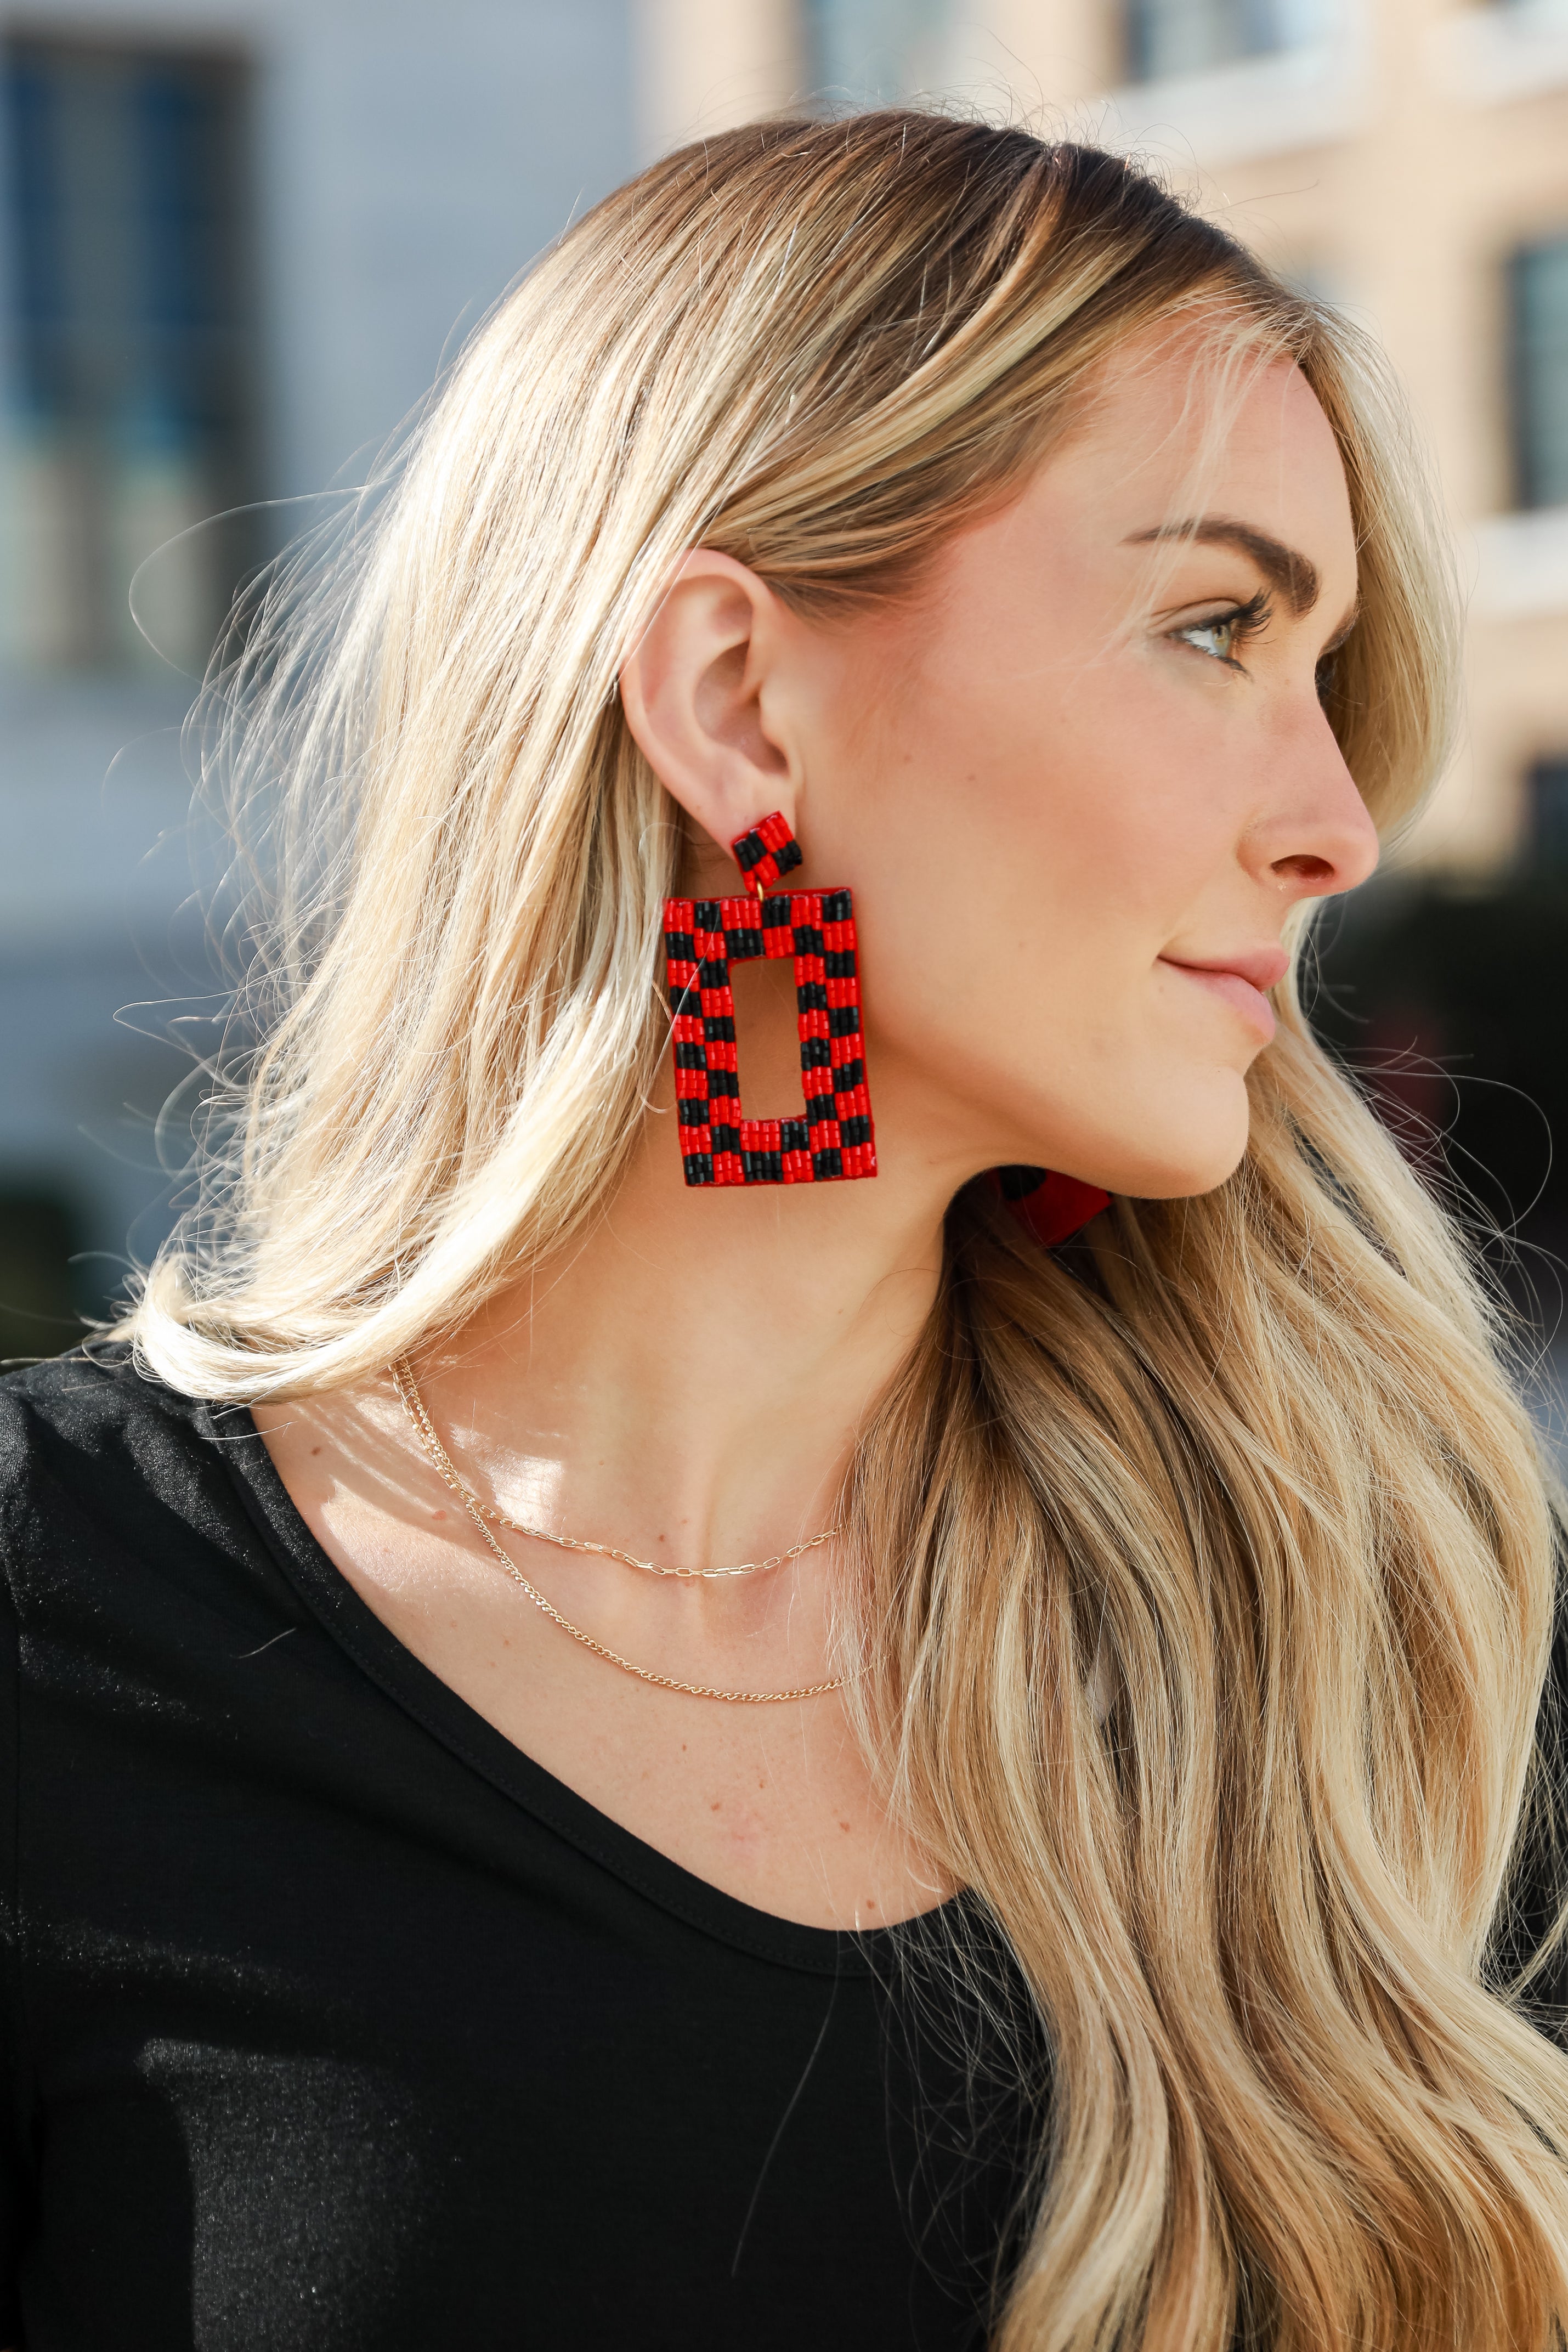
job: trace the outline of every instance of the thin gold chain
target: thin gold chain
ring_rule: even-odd
[[[434,1429],[403,1357],[392,1368],[394,1381],[443,1479],[472,1510],[480,1512],[486,1520],[561,1549],[606,1557],[652,1575],[685,1580],[708,1580],[746,1577],[779,1567],[833,1539],[841,1531],[836,1526],[759,1562],[706,1569],[664,1566],[642,1559],[615,1547],[561,1535],[516,1519],[482,1502],[462,1480]],[[404,1387],[414,1398],[412,1406]]]
[[[460,1478],[436,1431],[419,1391],[407,1356],[398,1358],[390,1369],[397,1393],[433,1465],[461,1501],[487,1548],[527,1596],[551,1622],[589,1651],[645,1684],[676,1693],[735,1704],[774,1704],[802,1700],[841,1688],[843,1677],[780,1691],[746,1692],[689,1684],[638,1665],[605,1645],[564,1616],[533,1584],[492,1534],[484,1507]],[[602,1546],[544,1536],[565,1548],[601,1552],[624,1560],[630,1557]],[[758,1566],[778,1565],[830,1538],[825,1534]],[[509,1520],[502,1521],[524,1533],[539,1533]],[[632,1559],[630,1564],[640,1567],[647,1564]]]

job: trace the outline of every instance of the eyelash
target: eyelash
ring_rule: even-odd
[[[1170,632],[1176,641],[1188,641],[1198,633],[1230,628],[1232,647],[1246,646],[1268,626],[1273,609],[1266,591],[1260,589],[1251,598]],[[1207,657],[1236,670],[1243,667],[1231,654],[1217,655],[1198,646],[1192,648]]]

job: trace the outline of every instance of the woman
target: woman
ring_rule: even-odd
[[[1552,1642],[1554,1537],[1542,1469],[1460,1238],[1309,1034],[1291,982],[1314,904],[1362,882],[1441,763],[1455,645],[1450,596],[1396,402],[1361,342],[1119,161],[1009,131],[903,112],[747,128],[671,157],[590,215],[496,314],[317,587],[283,583],[251,635],[224,746],[239,814],[261,813],[275,900],[246,900],[262,1042],[210,1111],[202,1199],[109,1348],[6,1383],[4,1534],[12,1603],[11,2335],[38,2347],[1546,2347],[1568,2314],[1568,2079],[1544,1995],[1504,1978],[1551,1921],[1531,1765]]]

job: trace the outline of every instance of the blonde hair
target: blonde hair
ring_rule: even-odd
[[[952,1203],[944,1281],[924,1340],[865,1428],[852,1476],[860,1731],[920,1836],[1001,1925],[1050,2035],[1052,2082],[1039,2216],[997,2326],[1006,2352],[1223,2352],[1234,2336],[1285,2352],[1548,2346],[1568,2313],[1568,2065],[1496,1981],[1493,1953],[1526,1809],[1554,1606],[1554,1523],[1529,1424],[1500,1366],[1500,1336],[1456,1231],[1314,1040],[1288,987],[1279,1036],[1255,1065],[1251,1142],[1238,1175],[1201,1200],[1114,1203],[1075,1269],[1029,1244],[977,1186]],[[259,1035],[252,1058],[210,1104],[202,1200],[153,1266],[126,1326],[146,1367],[192,1394],[258,1400],[359,1381],[461,1323],[501,1284],[599,1214],[640,1127],[667,1025],[653,986],[680,828],[620,715],[616,675],[683,551],[706,542],[814,607],[896,594],[954,528],[1003,501],[1078,415],[1107,355],[1160,321],[1207,320],[1219,345],[1292,354],[1318,394],[1343,451],[1360,543],[1362,615],[1326,688],[1332,724],[1380,827],[1405,823],[1443,757],[1456,636],[1440,544],[1396,398],[1367,345],[1122,161],[1013,129],[894,111],[747,127],[669,157],[603,203],[510,296],[475,340],[381,498],[356,516],[327,564],[277,580],[220,699],[214,766],[262,830],[274,897],[245,904]]]

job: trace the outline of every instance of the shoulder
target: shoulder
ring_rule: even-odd
[[[179,1484],[204,1445],[201,1406],[140,1375],[124,1349],[98,1355],[78,1351],[0,1378],[0,1522],[25,1509],[41,1489],[66,1488],[82,1501],[118,1495],[127,1501],[148,1490]]]
[[[260,1548],[239,1487],[227,1472],[223,1449],[233,1443],[260,1444],[246,1413],[225,1418],[221,1432],[205,1406],[141,1374],[123,1349],[60,1357],[0,1379],[0,1561],[16,1609],[68,1586],[102,1597],[107,1581],[123,1582],[123,1570],[135,1562],[162,1580],[226,1580],[238,1567],[245,1580],[255,1580]]]
[[[183,1397],[136,1370],[128,1349],[114,1347],[89,1351],[81,1349],[0,1376],[0,1465],[11,1466],[19,1447],[25,1449],[35,1433],[55,1432],[66,1444],[96,1454],[157,1429],[192,1423],[202,1410],[195,1401]]]

